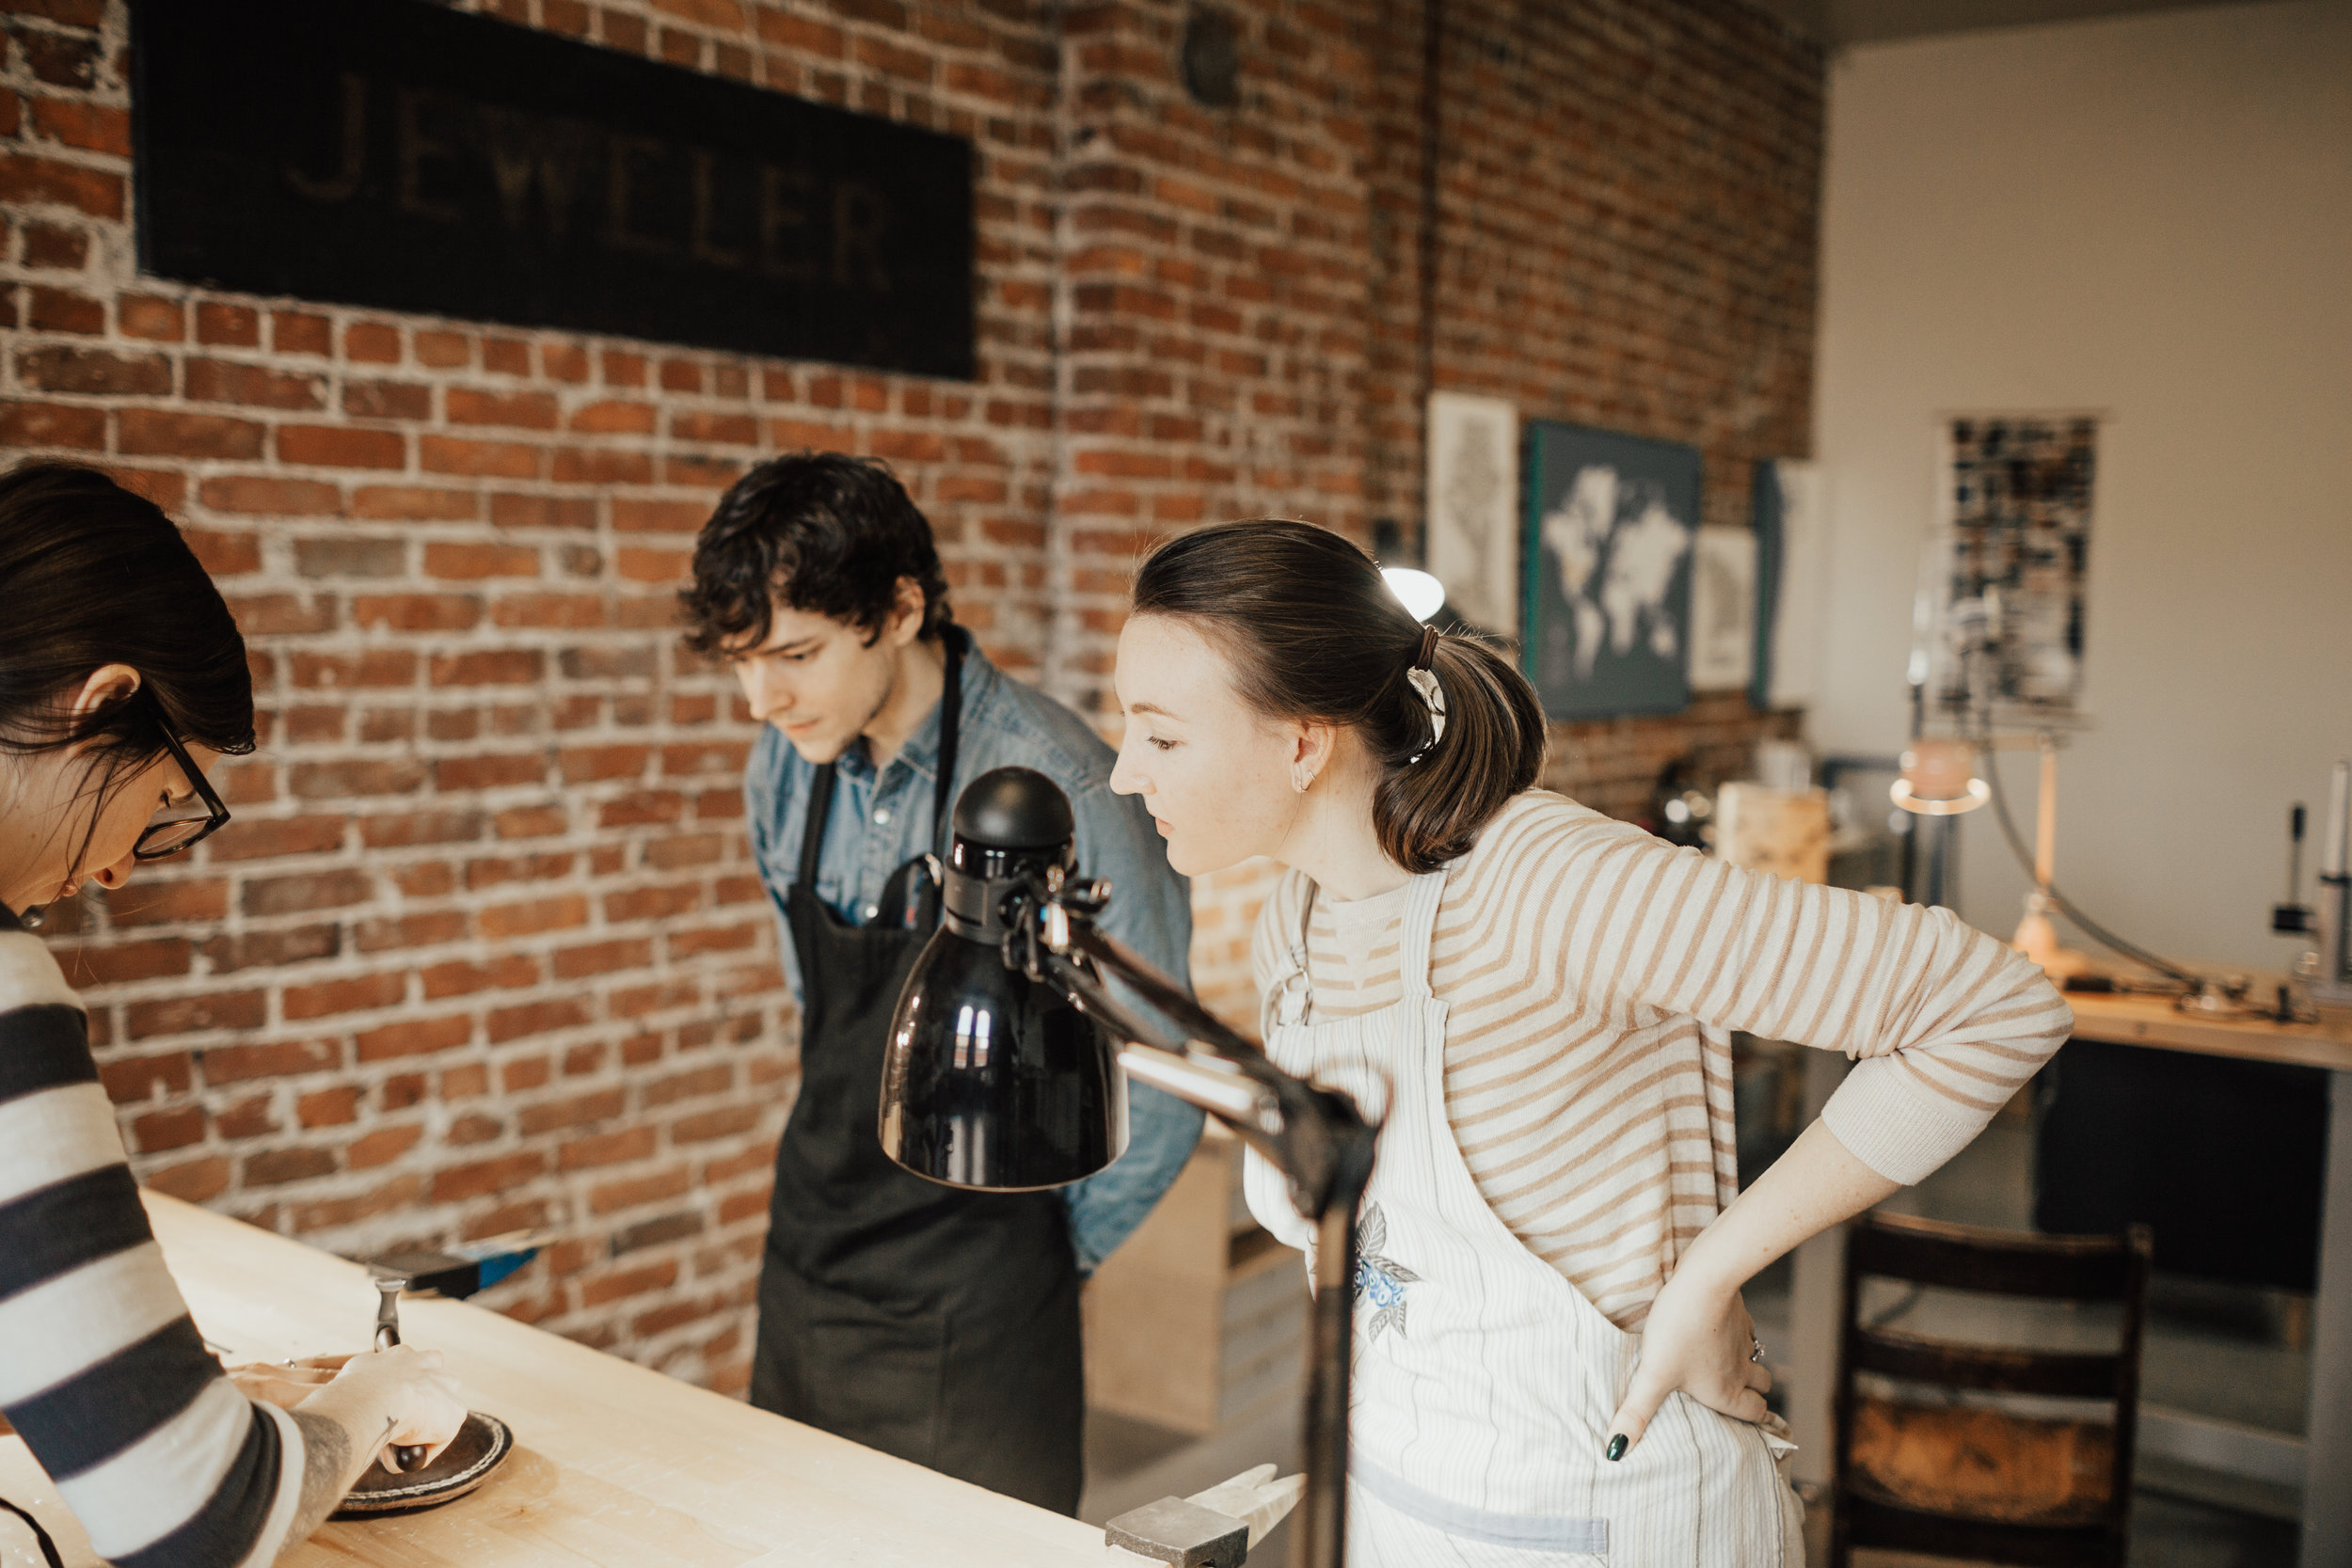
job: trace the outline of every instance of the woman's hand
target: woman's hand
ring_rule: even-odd
[[[455,1438],[467,1414],[458,1384],[444,1369],[442,1354],[404,1345],[342,1358],[321,1357],[286,1371],[302,1372],[332,1369],[332,1375],[294,1407],[333,1418],[358,1438],[354,1451],[379,1462],[391,1446],[423,1446],[428,1465]]]
[[[1772,1381],[1757,1354],[1753,1321],[1739,1292],[1709,1291],[1696,1275],[1685,1271],[1671,1277],[1655,1299],[1644,1329],[1638,1365],[1625,1398],[1611,1422],[1605,1458],[1614,1461],[1640,1442],[1650,1420],[1670,1393],[1679,1389],[1709,1408],[1740,1420],[1762,1424],[1769,1412],[1763,1396]]]
[[[281,1364],[251,1363],[227,1368],[227,1375],[234,1386],[250,1400],[290,1410],[296,1408],[320,1388],[325,1386],[352,1357],[345,1354],[305,1358]]]

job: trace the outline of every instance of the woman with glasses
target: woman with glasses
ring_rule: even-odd
[[[33,930],[43,909],[89,883],[119,889],[139,863],[183,852],[230,818],[204,771],[215,758],[254,749],[253,698],[243,641],[220,595],[171,522],[154,505],[92,470],[32,463],[0,478],[0,1417],[23,1437],[103,1558],[122,1568],[209,1568],[268,1562],[316,1528],[386,1445],[446,1446],[463,1421],[463,1405],[437,1354],[405,1347],[358,1355],[340,1365],[233,1382],[205,1347],[153,1240],[89,1046],[84,1009]],[[0,1515],[30,1516],[0,1498]]]

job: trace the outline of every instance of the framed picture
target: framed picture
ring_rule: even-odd
[[[1938,498],[1938,529],[1931,542],[1922,587],[1929,593],[1925,655],[1930,699],[1949,705],[1987,703],[2007,720],[2028,723],[2069,723],[2080,719],[2085,650],[2087,562],[2092,520],[2099,418],[2092,414],[2018,414],[1948,415],[1943,421],[1943,467]]]
[[[1757,537],[1750,528],[1703,527],[1697,531],[1692,566],[1689,679],[1693,691],[1737,689],[1749,686],[1755,664],[1757,608],[1756,584]]]
[[[1826,599],[1825,515],[1821,475],[1811,462],[1767,459],[1755,464],[1752,517],[1757,562],[1757,622],[1754,673],[1750,684],[1750,705],[1762,711],[1806,705],[1816,699],[1821,657],[1820,629]]]
[[[1524,667],[1551,718],[1564,720],[1678,712],[1689,704],[1693,551],[1700,513],[1702,461],[1691,447],[1558,423],[1534,422],[1528,429]]]
[[[1516,641],[1520,631],[1520,546],[1518,512],[1519,425],[1516,406],[1500,399],[1435,391],[1428,400],[1426,438],[1426,568],[1445,585],[1449,609],[1478,629]]]

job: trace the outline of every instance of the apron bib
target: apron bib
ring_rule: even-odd
[[[1057,1193],[991,1194],[952,1189],[914,1176],[883,1154],[876,1132],[887,1029],[900,988],[939,920],[940,885],[927,859],[909,862],[890,878],[881,916],[868,927],[846,923],[815,892],[818,859],[835,777],[830,765],[816,771],[797,877],[787,896],[787,918],[803,981],[801,1088],[779,1147],[761,1280],[752,1403],[989,1489],[1071,1515],[1083,1481],[1084,1399],[1077,1274],[1063,1204]],[[961,630],[949,627],[933,832],[948,832],[961,704]]]
[[[1679,1392],[1668,1396],[1640,1445],[1614,1465],[1602,1458],[1611,1418],[1630,1380],[1640,1339],[1617,1328],[1571,1284],[1512,1234],[1481,1196],[1446,1119],[1443,1069],[1447,1005],[1430,991],[1430,945],[1446,875],[1440,870],[1414,878],[1403,917],[1400,965],[1405,995],[1395,1006],[1331,1023],[1310,1025],[1304,913],[1279,984],[1266,1052],[1284,1069],[1353,1095],[1368,1114],[1384,1117],[1375,1166],[1359,1219],[1348,1533],[1351,1568],[1420,1568],[1437,1562],[1504,1568],[1613,1563],[1622,1568],[1802,1568],[1801,1512],[1761,1429],[1717,1414]],[[1253,1150],[1245,1161],[1245,1191],[1252,1214],[1287,1245],[1311,1249],[1313,1232],[1289,1205],[1285,1179]]]

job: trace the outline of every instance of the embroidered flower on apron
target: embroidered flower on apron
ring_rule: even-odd
[[[1382,1255],[1388,1228],[1378,1202],[1368,1203],[1359,1222],[1359,1259],[1353,1285],[1359,1308],[1368,1303],[1374,1310],[1364,1336],[1371,1342],[1392,1326],[1401,1337],[1406,1333],[1406,1285],[1420,1282],[1421,1276],[1408,1268]]]

